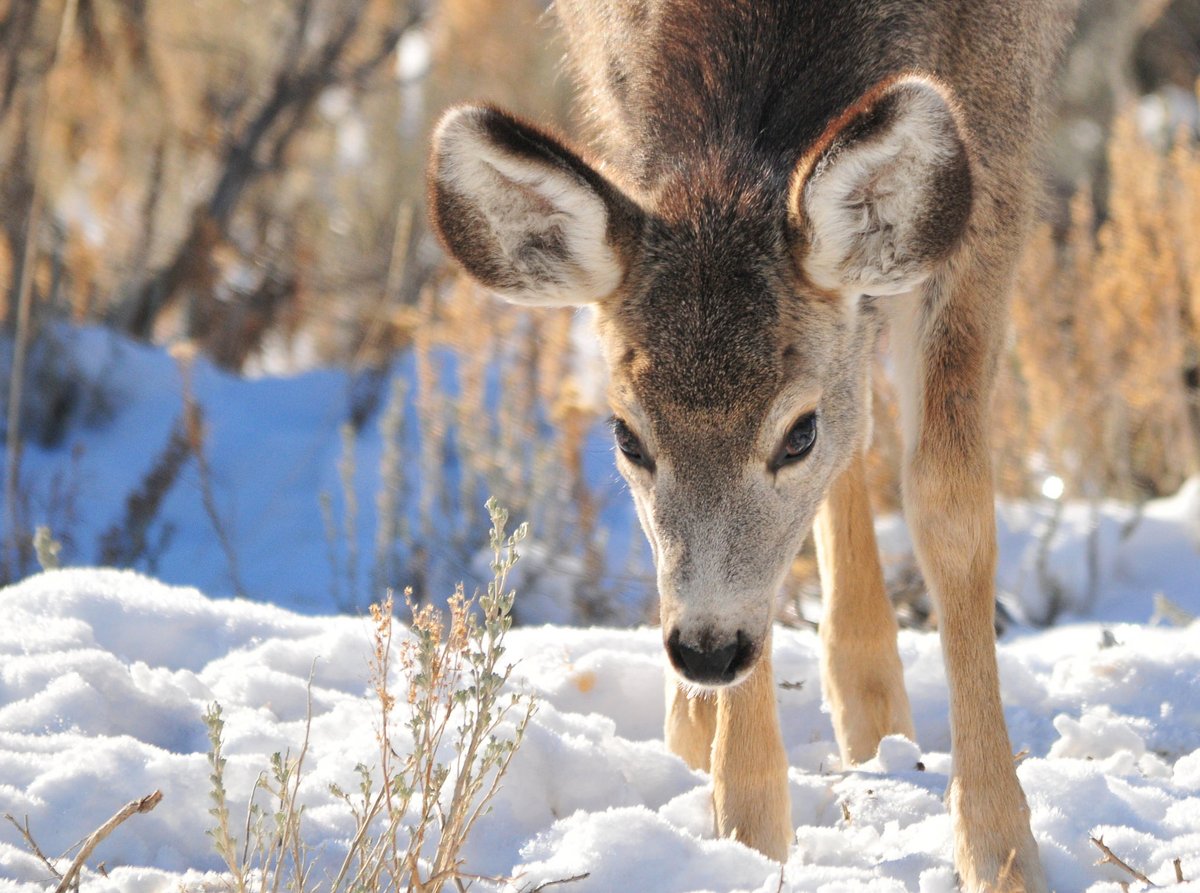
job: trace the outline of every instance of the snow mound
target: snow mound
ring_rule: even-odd
[[[43,850],[52,857],[67,850],[129,800],[160,789],[165,797],[155,811],[126,821],[95,853],[110,874],[88,874],[83,889],[100,893],[221,889],[219,859],[211,848],[204,709],[215,700],[224,707],[230,802],[242,805],[270,754],[294,748],[302,741],[311,679],[312,725],[303,795],[308,840],[322,860],[333,862],[344,849],[352,820],[328,787],[355,785],[354,764],[376,762],[375,707],[366,682],[371,630],[363,618],[300,616],[279,608],[237,600],[215,600],[126,571],[65,570],[42,574],[0,591],[0,809],[28,822]],[[874,760],[853,770],[842,769],[820,696],[817,635],[809,631],[776,630],[778,693],[789,760],[796,843],[782,868],[743,846],[713,837],[709,779],[667,752],[662,743],[664,669],[659,631],[546,627],[513,630],[508,654],[518,663],[511,683],[535,694],[541,704],[491,813],[477,828],[465,854],[471,872],[514,877],[512,892],[587,873],[564,888],[576,893],[626,891],[953,891],[951,829],[942,800],[949,767],[945,688],[937,636],[904,631],[900,643],[920,744],[888,737]],[[1000,663],[1014,748],[1030,752],[1019,768],[1051,886],[1057,891],[1114,891],[1129,878],[1113,865],[1098,865],[1093,835],[1160,885],[1174,884],[1174,858],[1190,880],[1200,871],[1200,623],[1182,629],[1081,623],[1002,641]],[[0,828],[0,890],[46,890],[49,873],[6,822]]]

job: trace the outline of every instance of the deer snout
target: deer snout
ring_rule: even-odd
[[[703,685],[722,686],[734,682],[754,661],[756,649],[752,640],[744,631],[739,630],[731,637],[722,638],[710,632],[694,637],[685,638],[678,627],[671,631],[665,642],[666,650],[675,669],[688,681]]]

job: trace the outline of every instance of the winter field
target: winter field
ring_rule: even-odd
[[[337,372],[249,382],[222,375],[200,362],[195,371],[196,396],[208,412],[215,500],[233,506],[245,586],[258,600],[231,598],[218,541],[205,524],[195,482],[173,489],[157,522],[182,531],[157,558],[162,581],[129,571],[76,568],[40,573],[0,592],[0,809],[24,826],[57,872],[64,871],[75,846],[127,802],[161,790],[159,806],[118,826],[88,861],[81,888],[90,891],[228,890],[211,836],[209,738],[202,716],[214,701],[223,707],[227,797],[239,837],[250,792],[274,753],[296,754],[310,733],[298,797],[312,865],[311,890],[336,870],[355,828],[352,814],[330,788],[357,789],[356,764],[378,765],[379,704],[371,688],[372,626],[368,617],[334,613],[315,490],[336,485],[337,434],[325,422],[349,385]],[[530,625],[564,617],[553,566],[527,548],[539,574],[513,573],[522,620],[508,635],[509,689],[534,695],[538,707],[488,815],[475,828],[462,852],[475,889],[536,890],[555,880],[571,891],[953,891],[950,825],[941,799],[950,768],[945,681],[936,634],[904,630],[900,644],[920,742],[889,739],[871,764],[842,768],[820,694],[816,632],[779,628],[774,635],[778,693],[789,760],[796,843],[783,869],[735,842],[713,839],[709,778],[686,768],[662,743],[664,661],[658,630]],[[1008,721],[1041,852],[1054,890],[1099,893],[1141,883],[1120,865],[1102,864],[1093,836],[1158,886],[1200,890],[1200,629],[1193,619],[1200,609],[1200,482],[1191,481],[1174,497],[1145,505],[1001,504],[1001,597],[1013,617],[998,650]],[[105,529],[151,460],[139,443],[162,441],[179,407],[178,371],[159,351],[108,342],[78,354],[120,372],[122,424],[78,429],[86,449],[29,450],[30,478],[45,482],[70,461],[78,480],[73,533],[81,544]],[[0,890],[53,890],[53,873],[10,822],[0,825]],[[1066,611],[1049,630],[1022,621],[1045,613],[1048,588],[1056,592]],[[885,517],[878,527],[885,552],[904,550],[904,526]],[[612,475],[601,432],[592,453],[598,475]],[[617,500],[606,517],[629,533],[633,525]],[[369,427],[359,443],[366,456],[381,448]],[[360,481],[364,506],[377,480]],[[403,751],[407,732],[397,729],[392,745]]]
[[[129,572],[80,569],[44,573],[0,593],[3,614],[0,727],[0,797],[5,811],[27,821],[44,853],[64,853],[129,800],[162,790],[157,810],[130,818],[96,851],[109,875],[84,874],[88,891],[226,890],[210,836],[208,742],[201,715],[213,700],[224,706],[229,798],[242,805],[272,752],[296,751],[303,737],[311,672],[311,735],[302,790],[306,835],[317,858],[316,878],[336,867],[353,829],[352,816],[329,787],[355,788],[355,764],[377,762],[378,709],[364,681],[371,650],[368,621],[349,617],[306,617],[269,605],[214,599]],[[949,766],[944,678],[935,635],[904,631],[900,643],[921,746],[889,738],[875,761],[848,771],[841,767],[819,693],[817,638],[811,631],[777,630],[775,652],[797,841],[783,870],[735,842],[713,839],[709,780],[663,749],[663,662],[658,631],[543,627],[514,629],[508,654],[517,665],[510,684],[536,694],[538,707],[491,811],[474,830],[464,854],[471,873],[514,878],[502,889],[531,891],[544,882],[587,875],[565,888],[583,891],[955,890],[949,822],[941,799]],[[999,652],[1013,746],[1030,752],[1019,768],[1045,865],[1056,891],[1116,891],[1132,877],[1112,865],[1098,865],[1093,835],[1159,885],[1173,883],[1175,858],[1190,879],[1200,866],[1200,629],[1080,621],[1044,632],[1011,634]],[[51,887],[48,868],[26,850],[10,825],[0,832],[2,889],[32,891]]]

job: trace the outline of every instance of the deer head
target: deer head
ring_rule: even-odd
[[[879,324],[876,299],[911,291],[934,273],[956,247],[969,215],[972,194],[969,156],[962,128],[946,87],[917,74],[881,83],[829,124],[819,139],[781,160],[739,143],[680,152],[667,177],[627,189],[557,138],[496,109],[468,106],[448,111],[436,131],[430,170],[430,210],[445,248],[480,282],[515,304],[593,306],[608,368],[617,464],[629,485],[656,564],[664,644],[678,673],[698,685],[724,685],[744,678],[767,642],[777,592],[835,475],[865,443],[869,426],[869,364]]]

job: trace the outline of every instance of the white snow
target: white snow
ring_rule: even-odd
[[[271,753],[297,749],[304,735],[308,680],[312,679],[312,728],[303,793],[306,835],[326,866],[344,850],[352,820],[328,785],[355,786],[354,765],[377,763],[375,702],[368,689],[369,623],[353,616],[309,617],[242,600],[216,600],[127,571],[72,569],[43,573],[0,592],[0,809],[28,822],[44,852],[57,857],[127,802],[159,788],[165,796],[155,811],[130,818],[96,851],[110,875],[86,874],[85,891],[219,890],[220,861],[211,846],[204,710],[215,699],[225,709],[228,786],[236,814]],[[548,626],[517,628],[509,635],[515,686],[536,695],[540,706],[491,813],[478,827],[466,851],[470,871],[517,877],[511,891],[589,872],[566,888],[576,891],[776,891],[781,867],[732,841],[713,839],[709,780],[666,751],[661,740],[664,674],[659,631]],[[1159,884],[1173,883],[1176,857],[1190,879],[1200,875],[1200,626],[1181,628],[1089,622],[1011,634],[1000,645],[1000,663],[1014,748],[1030,751],[1019,768],[1051,886],[1058,891],[1108,891],[1127,878],[1112,865],[1098,866],[1093,834]],[[949,767],[946,696],[936,635],[905,631],[900,642],[921,746],[897,737],[885,739],[875,760],[850,771],[841,768],[819,693],[817,635],[811,631],[776,630],[778,694],[789,758],[796,843],[783,870],[784,891],[953,891],[950,827],[942,800]],[[49,874],[6,823],[0,831],[0,890],[45,890]]]

